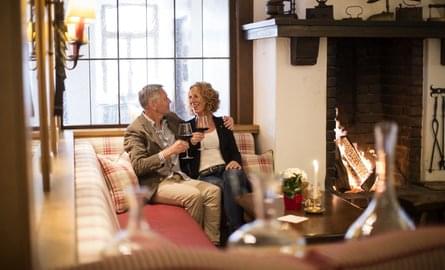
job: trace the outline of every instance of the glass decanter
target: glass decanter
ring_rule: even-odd
[[[396,230],[411,230],[415,229],[414,224],[400,206],[395,193],[393,173],[394,168],[395,148],[397,140],[397,125],[392,122],[380,122],[375,127],[375,134],[377,157],[376,168],[376,172],[378,176],[376,184],[376,189],[372,200],[362,214],[349,228],[345,236],[346,239],[354,239]]]
[[[281,178],[271,175],[266,175],[250,174],[248,178],[252,181],[256,220],[246,224],[229,236],[227,248],[231,251],[241,252],[244,251],[267,252],[277,252],[301,257],[304,255],[305,239],[294,229],[289,226],[289,224],[280,222],[276,220],[277,212],[277,200],[281,201],[283,200],[280,196],[276,196],[281,188]]]
[[[162,241],[160,236],[150,230],[148,223],[145,221],[143,213],[143,208],[148,191],[148,187],[142,187],[136,186],[134,187],[129,187],[125,190],[127,199],[129,203],[129,211],[127,228],[118,232],[108,245],[107,244],[102,252],[102,256],[129,255],[139,250],[148,248],[159,244],[159,241]]]

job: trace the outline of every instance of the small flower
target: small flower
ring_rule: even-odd
[[[298,168],[289,168],[280,173],[282,174],[283,181],[282,186],[282,190],[285,196],[289,198],[293,198],[296,194],[301,194],[302,190],[302,184],[303,182],[307,182],[307,173],[302,170]]]

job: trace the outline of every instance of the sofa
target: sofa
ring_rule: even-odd
[[[152,229],[167,240],[154,242],[152,247],[128,256],[119,256],[101,259],[101,251],[121,228],[125,228],[128,217],[128,212],[116,213],[116,206],[98,157],[105,156],[114,159],[122,154],[122,136],[102,136],[91,138],[75,138],[75,191],[77,263],[64,269],[80,270],[85,269],[445,269],[445,226],[420,228],[415,231],[393,232],[364,240],[307,246],[305,258],[298,258],[267,252],[266,254],[253,250],[245,252],[218,249],[213,246],[199,226],[184,209],[175,206],[158,204],[145,205],[143,212]],[[271,150],[258,156],[255,152],[254,138],[250,132],[236,132],[235,138],[241,153],[244,167],[248,172],[258,171],[273,172],[273,158]]]
[[[101,251],[111,240],[121,228],[125,228],[128,220],[128,212],[125,211],[127,207],[123,201],[123,191],[110,183],[110,175],[117,175],[121,184],[123,179],[131,178],[127,184],[138,181],[131,174],[131,164],[123,158],[123,136],[101,136],[103,137],[76,138],[74,143],[75,163],[75,199],[76,221],[76,243],[78,262],[83,263],[99,260]],[[180,247],[214,250],[216,249],[196,222],[183,208],[171,205],[157,204],[144,205],[143,213],[152,230],[156,232],[172,243]],[[235,138],[241,153],[244,167],[248,172],[256,171],[273,172],[273,159],[271,150],[261,155],[256,155],[253,134],[248,132],[235,132]],[[104,161],[123,166],[117,167],[104,165]]]

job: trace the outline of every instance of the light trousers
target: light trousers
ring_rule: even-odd
[[[181,206],[200,224],[211,241],[215,244],[220,244],[220,225],[221,203],[221,194],[220,189],[216,186],[202,181],[194,180],[179,180],[176,178],[169,178],[164,180],[158,185],[158,189],[153,198],[153,202]]]

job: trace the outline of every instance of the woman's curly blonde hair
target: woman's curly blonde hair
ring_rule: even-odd
[[[213,88],[211,84],[206,82],[197,82],[191,86],[190,91],[193,87],[198,89],[206,104],[205,106],[205,110],[213,113],[217,111],[219,107],[220,102],[219,97],[219,92],[214,89]]]

